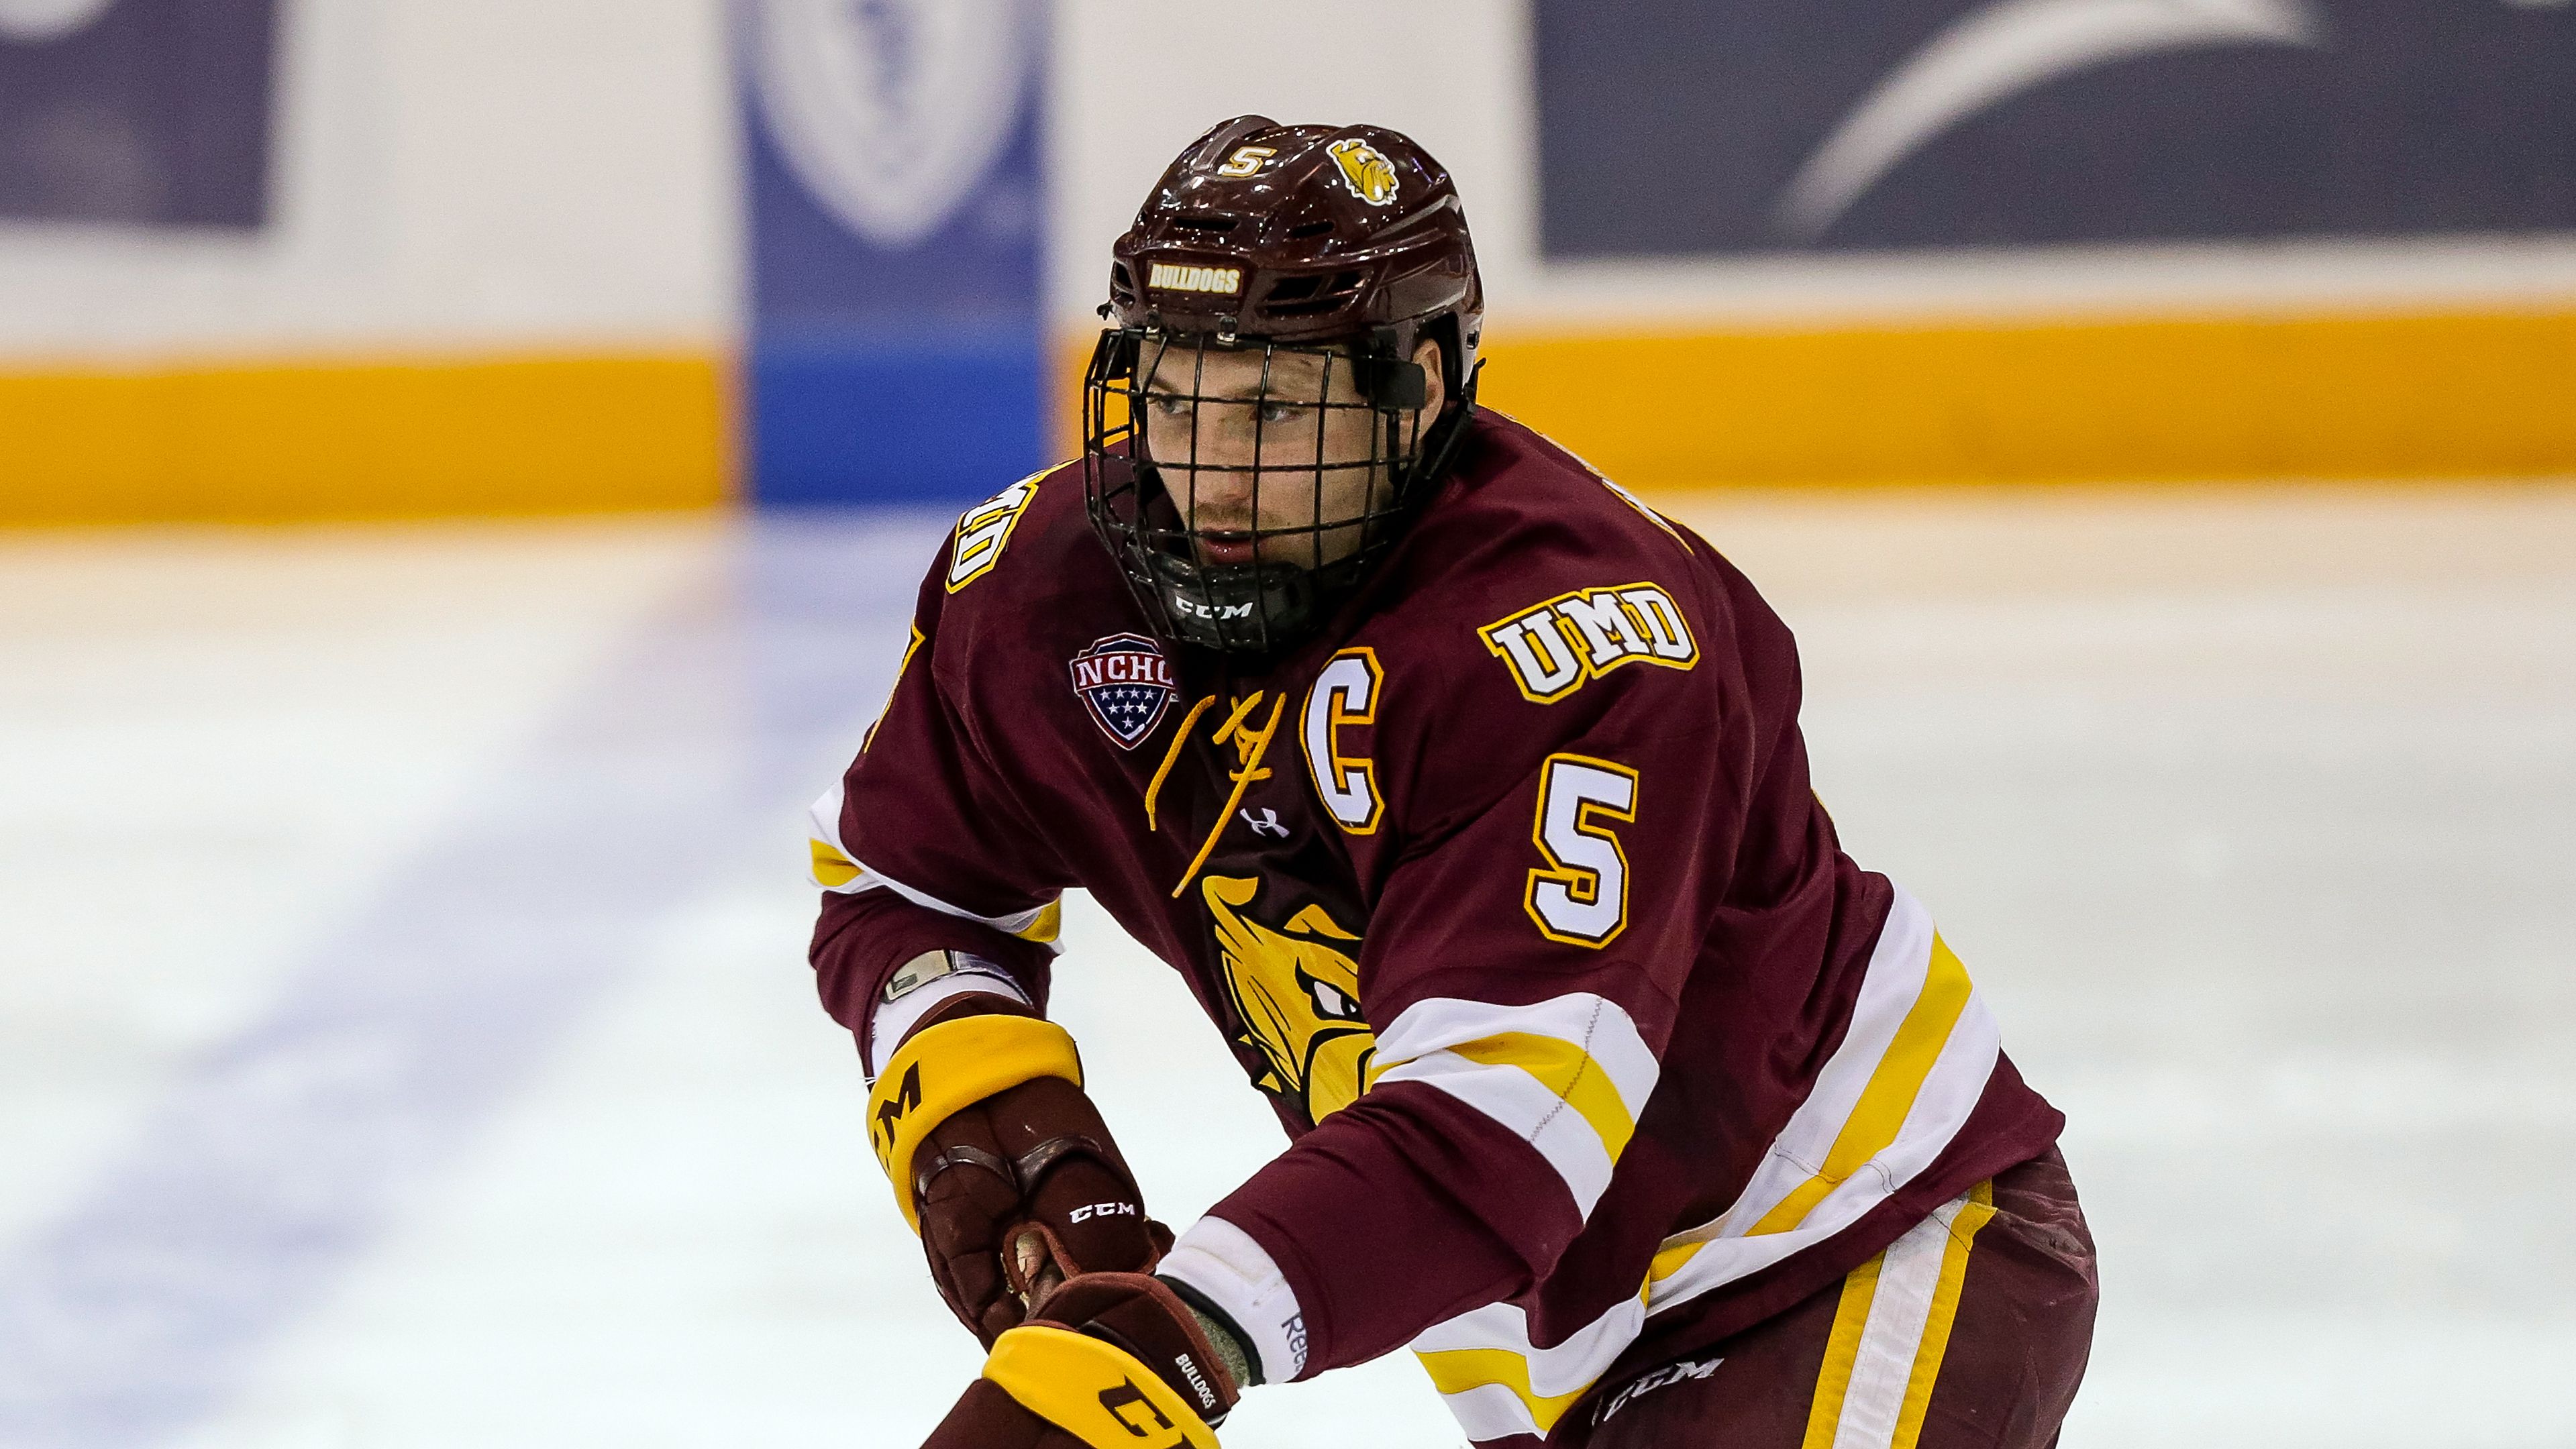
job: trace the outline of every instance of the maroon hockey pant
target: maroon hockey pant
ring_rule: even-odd
[[[2093,1244],[2062,1158],[2054,1149],[1954,1202],[1835,1286],[1695,1357],[1646,1373],[1602,1395],[1589,1414],[1579,1409],[1549,1442],[1587,1449],[2041,1449],[2054,1443],[2087,1361],[2097,1294]]]

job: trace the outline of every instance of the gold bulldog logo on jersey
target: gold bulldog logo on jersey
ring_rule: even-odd
[[[1356,951],[1360,937],[1338,925],[1320,905],[1309,905],[1276,929],[1245,914],[1261,890],[1257,879],[1211,875],[1200,884],[1214,925],[1230,998],[1245,1029],[1240,1039],[1260,1052],[1268,1067],[1254,1085],[1297,1099],[1315,1123],[1359,1097],[1376,1045],[1373,1029],[1360,1013]]]
[[[1354,137],[1333,142],[1327,149],[1339,168],[1344,180],[1356,197],[1373,206],[1387,206],[1397,198],[1398,178],[1394,165],[1382,152],[1364,140]]]

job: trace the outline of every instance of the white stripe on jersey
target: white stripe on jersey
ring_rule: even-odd
[[[1013,936],[1055,949],[1061,914],[1060,898],[1022,912],[993,916],[977,914],[879,873],[860,863],[842,842],[839,825],[844,799],[844,786],[837,781],[810,807],[812,883],[832,893],[854,895],[882,888],[926,909],[989,926]]]
[[[1490,1305],[1427,1329],[1413,1344],[1471,1439],[1481,1442],[1518,1434],[1542,1435],[1640,1333],[1647,1317],[1710,1292],[1834,1236],[1887,1199],[1937,1159],[1967,1121],[1994,1070],[2000,1048],[1995,1023],[1919,902],[1898,888],[1870,961],[1843,1041],[1733,1206],[1709,1224],[1666,1239],[1640,1297],[1623,1301],[1557,1346],[1542,1351],[1531,1344],[1523,1311],[1509,1304]],[[1592,1054],[1621,1085],[1620,1097],[1641,1109],[1652,1075],[1632,1099],[1616,1062],[1636,1063],[1595,1032]],[[1466,1046],[1463,1022],[1420,1039]],[[1477,1004],[1442,1002],[1443,1011]]]
[[[1583,1219],[1590,1216],[1659,1076],[1660,1066],[1623,1007],[1594,993],[1571,993],[1527,1006],[1507,1006],[1454,998],[1427,998],[1410,1006],[1380,1033],[1371,1084],[1415,1080],[1469,1105],[1531,1144],[1555,1170]]]

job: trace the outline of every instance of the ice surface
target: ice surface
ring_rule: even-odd
[[[940,1309],[861,1140],[856,1061],[809,993],[800,815],[880,703],[937,519],[900,515],[833,522],[81,534],[0,539],[0,1443],[99,1446],[901,1445],[915,1441],[974,1370],[976,1350]],[[2103,1250],[2106,1308],[2069,1445],[2544,1446],[2576,1442],[2576,1243],[2576,491],[2457,489],[1728,498],[1674,504],[1760,581],[1803,641],[1818,784],[1856,854],[1925,898],[1989,993],[2024,1072],[2070,1113],[2066,1149]],[[1168,975],[1077,901],[1058,996],[1108,1111],[1162,1214],[1182,1223],[1278,1149],[1271,1119]],[[1225,1436],[1231,1449],[1457,1442],[1418,1367],[1402,1358],[1252,1397]]]

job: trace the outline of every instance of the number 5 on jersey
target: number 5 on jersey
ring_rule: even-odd
[[[1636,815],[1638,772],[1613,762],[1561,752],[1546,759],[1541,773],[1533,837],[1546,866],[1529,871],[1524,905],[1541,932],[1551,940],[1593,948],[1605,947],[1626,925],[1628,866],[1618,839],[1605,822],[1630,823]]]

